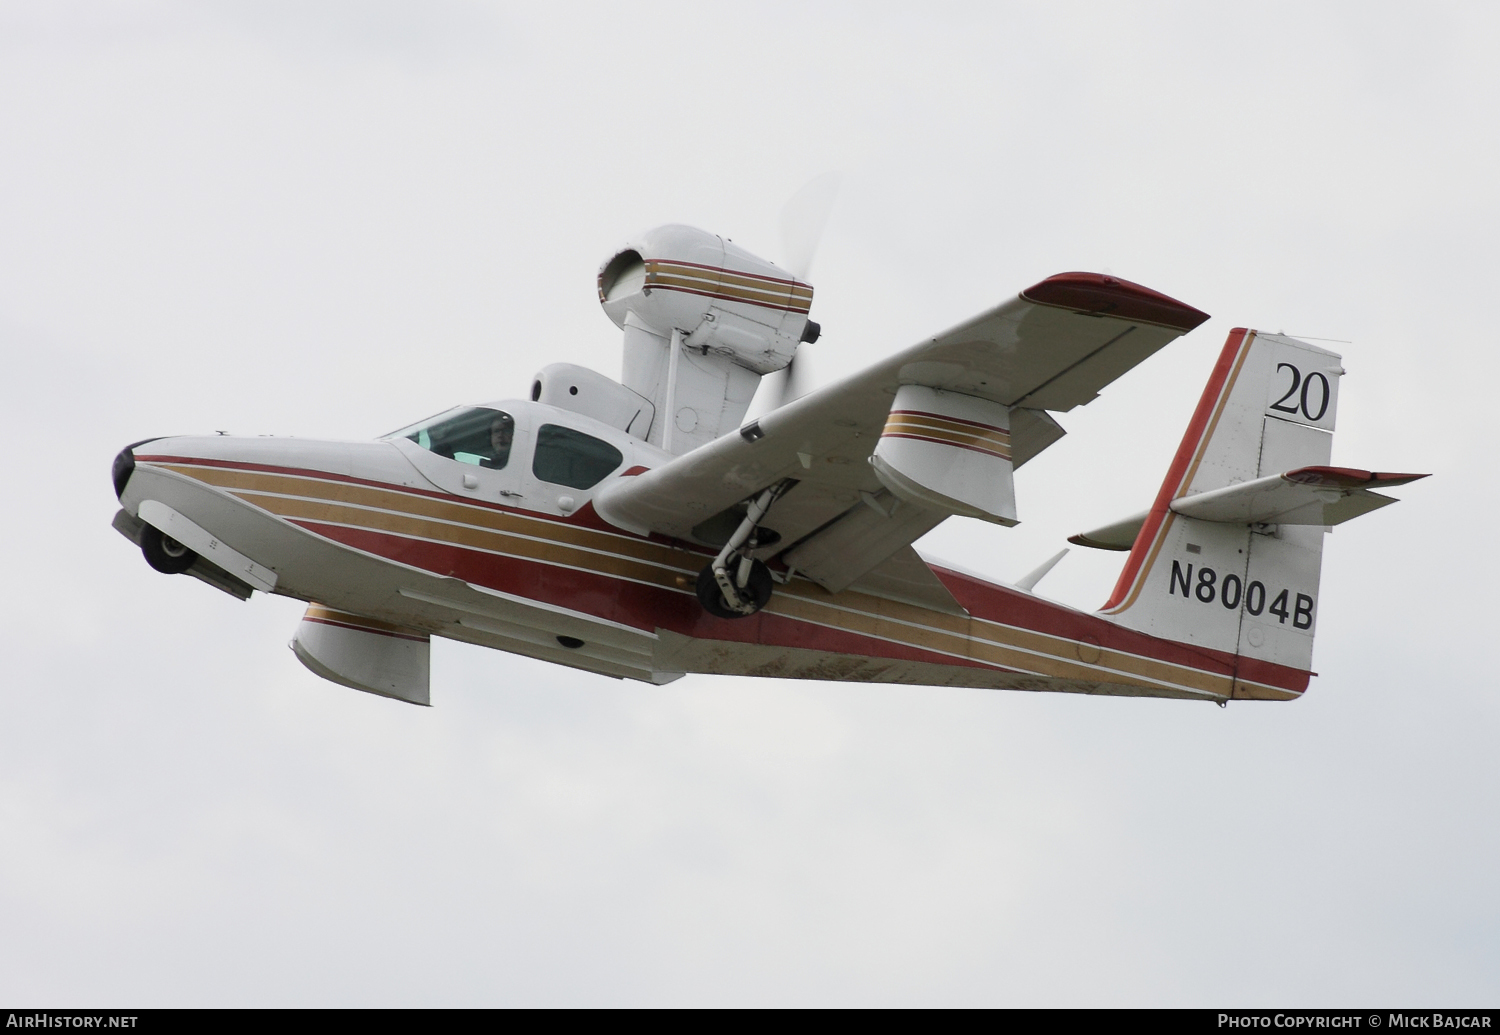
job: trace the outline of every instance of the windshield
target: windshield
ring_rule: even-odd
[[[483,407],[461,407],[446,412],[412,426],[393,433],[386,438],[405,438],[438,455],[460,462],[499,470],[507,465],[513,440],[515,423],[513,417],[504,411]]]

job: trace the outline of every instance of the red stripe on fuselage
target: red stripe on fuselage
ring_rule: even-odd
[[[296,525],[358,550],[432,572],[650,632],[660,627],[693,638],[808,649],[868,657],[1005,671],[1009,669],[762,611],[745,619],[718,619],[704,611],[694,595],[531,560],[494,555],[457,546],[411,539],[393,534],[297,520]]]
[[[751,643],[1009,672],[1016,670],[766,612],[738,620],[717,619],[703,611],[693,594],[550,564],[346,526],[299,520],[291,523],[352,548],[441,575],[449,575],[649,632],[658,627],[702,639]],[[1121,627],[1103,618],[1078,611],[947,569],[930,566],[958,601],[976,618],[1229,677],[1234,675],[1235,655],[1158,638]],[[601,521],[588,505],[565,519],[485,501],[322,471],[243,462],[157,455],[137,458],[142,462],[169,463],[240,469],[357,484],[530,517],[562,525],[579,524],[611,533],[620,538],[620,554],[629,556],[629,543],[643,540]],[[1239,657],[1239,677],[1299,694],[1308,686],[1310,672]],[[711,550],[653,534],[652,539],[707,556]]]
[[[1159,638],[1115,624],[1108,619],[1051,603],[1031,595],[941,567],[929,565],[959,603],[976,618],[1075,641],[1097,644],[1101,649],[1122,652],[1229,677],[1235,675],[1237,660],[1241,678],[1293,692],[1304,692],[1309,682],[1309,671],[1246,658],[1227,652]]]

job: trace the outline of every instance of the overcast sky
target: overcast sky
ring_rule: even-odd
[[[451,1],[0,3],[0,399],[7,425],[0,695],[0,1000],[37,1005],[729,1004],[1494,1005],[1500,993],[1500,700],[1495,683],[1496,292],[1500,279],[1500,21],[1490,4],[487,4]],[[779,210],[804,182],[833,169],[844,179],[812,277],[824,336],[805,357],[825,380],[956,323],[1056,271],[1103,270],[1179,297],[1214,317],[1062,420],[1070,435],[1018,474],[1018,528],[953,519],[920,543],[929,555],[1014,580],[1061,547],[1067,535],[1143,509],[1155,491],[1225,335],[1238,324],[1314,337],[1345,356],[1335,464],[1436,475],[1398,491],[1404,502],[1337,529],[1327,541],[1313,684],[1301,702],[1237,705],[699,677],[651,689],[444,641],[433,644],[433,709],[418,709],[318,681],[285,648],[303,605],[275,597],[239,603],[191,579],[157,575],[111,527],[110,457],[128,441],[184,431],[370,438],[458,402],[519,396],[543,364],[568,359],[619,376],[619,337],[593,296],[597,264],[630,233],[665,221],[694,223],[777,260]],[[1074,550],[1039,589],[1089,610],[1104,602],[1123,555]]]

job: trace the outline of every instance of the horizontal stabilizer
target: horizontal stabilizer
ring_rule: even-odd
[[[1094,530],[1069,537],[1068,542],[1080,546],[1113,551],[1129,551],[1148,515],[1148,511],[1140,513]]]
[[[1386,473],[1315,465],[1173,500],[1169,509],[1183,516],[1206,521],[1225,523],[1333,526],[1397,501],[1369,490],[1374,487],[1392,487],[1412,482],[1428,475]]]

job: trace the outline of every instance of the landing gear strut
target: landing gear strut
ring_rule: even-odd
[[[787,480],[765,490],[749,505],[746,515],[714,560],[701,571],[697,579],[696,592],[701,604],[709,613],[721,618],[742,618],[758,612],[771,598],[773,587],[772,573],[763,562],[750,557],[748,551],[755,548],[754,533],[773,502],[791,486]]]
[[[712,565],[706,566],[698,576],[696,590],[701,604],[709,613],[721,618],[741,618],[757,612],[769,601],[774,586],[771,572],[763,562],[747,557],[740,557],[731,574],[738,606],[729,604],[729,599],[716,578]],[[744,582],[740,583],[742,571]]]

